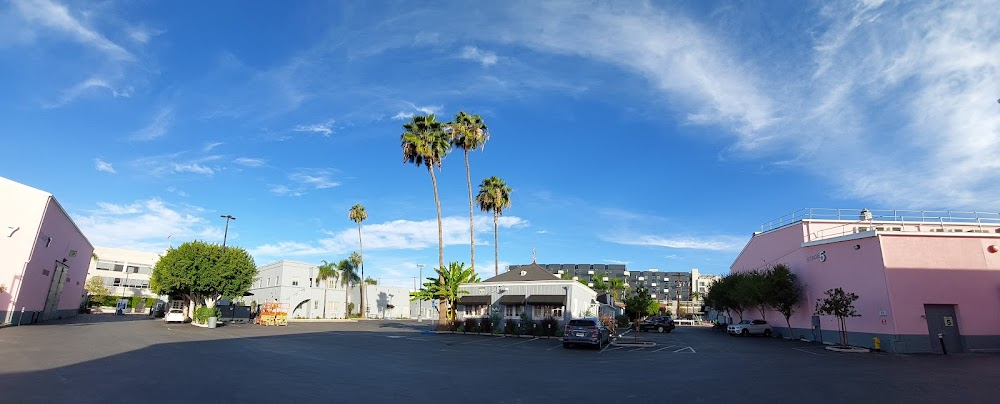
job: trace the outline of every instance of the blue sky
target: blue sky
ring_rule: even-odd
[[[759,224],[801,208],[948,209],[1000,212],[1000,103],[1000,1],[901,2],[883,1],[653,2],[419,2],[296,2],[292,5],[240,1],[199,3],[99,1],[16,0],[0,4],[0,175],[54,193],[95,245],[154,251],[192,239],[222,241],[225,213],[238,217],[229,227],[229,242],[253,251],[258,265],[284,259],[312,262],[341,260],[357,249],[357,232],[347,213],[356,202],[366,206],[369,217],[364,224],[366,273],[389,284],[411,286],[418,262],[432,267],[437,261],[436,221],[430,178],[425,169],[401,163],[400,126],[413,114],[435,113],[445,122],[460,110],[483,115],[492,135],[484,150],[470,154],[473,183],[495,174],[512,187],[512,205],[500,220],[500,265],[530,263],[533,248],[542,263],[627,263],[629,268],[724,273]],[[445,260],[469,262],[468,203],[462,154],[449,154],[438,177],[445,227]],[[492,215],[476,211],[477,269],[485,276],[493,271]]]

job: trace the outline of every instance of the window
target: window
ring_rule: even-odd
[[[319,303],[318,301],[314,301],[314,310],[318,310],[319,308]],[[295,282],[294,280],[293,283],[297,284],[296,280]]]
[[[524,305],[509,305],[505,307],[505,317],[519,317],[524,311]]]
[[[292,286],[297,286],[299,285],[299,281],[297,277],[293,277],[292,280]]]
[[[124,268],[125,267],[121,264],[114,264],[113,271],[120,272],[122,272]]]
[[[269,276],[267,279],[267,286],[271,286],[271,279]]]
[[[487,305],[465,305],[465,316],[468,317],[479,316],[483,316],[487,315]]]
[[[127,266],[127,271],[125,272],[132,273],[138,273],[139,271],[139,267],[137,266],[133,266],[129,265],[131,266]]]
[[[114,264],[110,262],[104,261],[98,261],[97,266],[96,264],[96,269],[102,270],[106,270],[110,271],[113,270]]]
[[[121,278],[114,278],[113,285],[114,286],[120,286],[121,284]]]
[[[563,313],[563,306],[543,305],[534,305],[532,313],[533,318],[539,319],[547,317],[562,317]]]

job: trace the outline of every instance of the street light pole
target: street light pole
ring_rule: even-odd
[[[422,296],[418,301],[418,322],[422,322],[423,302]],[[420,278],[420,288],[418,291],[418,293],[423,291],[423,283],[422,270],[425,264],[417,264],[419,270]]]
[[[236,221],[235,220],[237,219],[231,215],[226,214],[228,215],[220,215],[221,218],[225,218],[226,220],[226,224],[224,234],[223,246],[222,247],[223,251],[225,251],[227,234],[228,234],[228,225],[230,220]]]

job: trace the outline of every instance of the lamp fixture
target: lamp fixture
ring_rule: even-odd
[[[858,250],[862,247],[858,244],[855,244],[853,247],[854,250]]]

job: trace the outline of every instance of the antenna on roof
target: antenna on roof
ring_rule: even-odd
[[[534,248],[532,248],[532,262],[533,264],[537,264],[536,257],[536,249]]]

